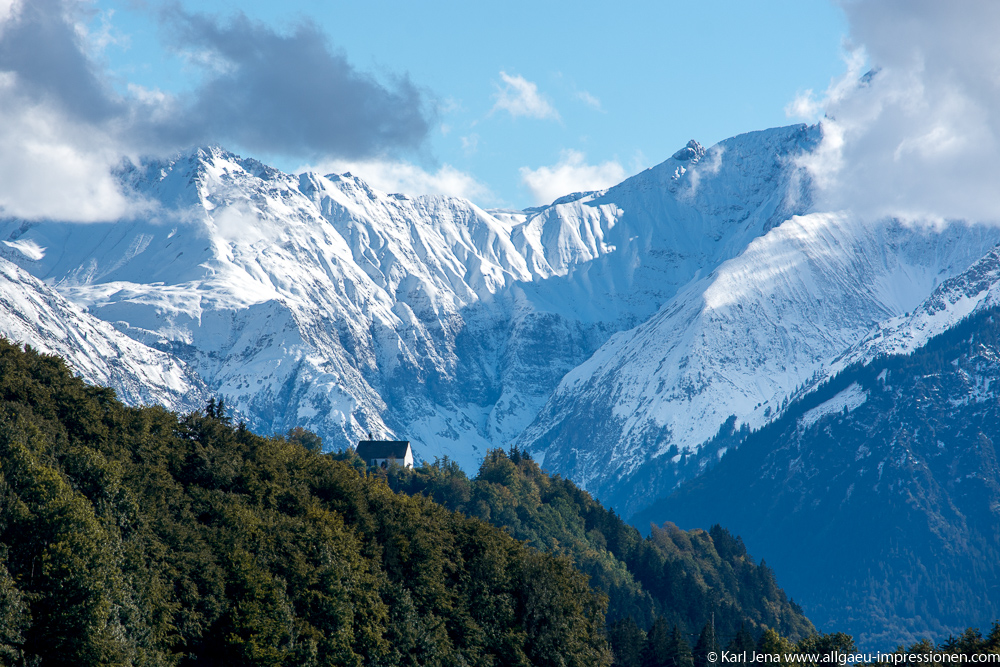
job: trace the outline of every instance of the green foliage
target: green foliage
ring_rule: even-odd
[[[16,586],[6,567],[4,558],[0,565],[0,664],[7,665],[18,664],[22,662],[23,653],[20,649],[24,641],[24,632],[30,624],[30,619],[27,606],[22,593]]]
[[[735,653],[752,652],[756,647],[756,642],[751,632],[747,629],[745,625],[741,625],[739,629],[727,645],[725,650]]]
[[[960,636],[950,635],[936,646],[928,639],[924,638],[912,644],[905,649],[901,646],[897,648],[896,653],[909,654],[924,654],[929,655],[956,654],[968,656],[987,653],[1000,654],[1000,620],[993,622],[990,632],[984,637],[981,631],[977,628],[968,627]],[[926,662],[945,662],[940,659],[932,660]]]
[[[643,649],[646,643],[646,633],[638,627],[631,616],[611,624],[608,629],[608,641],[613,653],[615,667],[642,667]]]
[[[732,636],[742,624],[759,631],[767,625],[794,639],[814,633],[812,625],[778,587],[772,571],[764,564],[755,564],[741,541],[717,525],[709,533],[702,530],[684,531],[671,524],[653,528],[648,539],[570,481],[546,473],[524,452],[514,449],[507,453],[499,449],[488,452],[475,478],[470,480],[454,462],[445,459],[413,469],[392,466],[386,473],[391,488],[410,495],[424,495],[449,508],[502,527],[514,537],[544,551],[570,559],[575,566],[590,577],[590,586],[609,597],[608,617],[611,622],[631,617],[638,628],[648,628],[659,618],[670,628],[676,625],[685,637],[693,638],[713,618],[720,635]]]
[[[785,667],[797,665],[816,667],[825,663],[822,657],[836,650],[845,655],[856,651],[852,638],[842,633],[812,634],[794,643],[770,628],[764,628],[757,640],[746,626],[741,626],[722,650],[710,621],[701,631],[694,649],[690,649],[686,636],[676,625],[671,629],[663,619],[657,619],[645,634],[630,619],[610,625],[608,636],[615,658],[614,667],[718,667],[735,662],[742,664],[751,663],[754,652],[779,657],[776,661],[769,659],[765,661]],[[808,655],[819,656],[818,662],[809,661]],[[790,658],[791,654],[799,654],[798,658]],[[714,662],[708,659],[714,653]],[[728,661],[723,657],[729,653]]]
[[[693,651],[693,661],[694,667],[708,667],[717,663],[717,657],[721,649],[717,639],[713,622],[709,621],[703,627]],[[716,661],[709,660],[708,653],[716,653]]]
[[[671,638],[666,620],[659,618],[654,621],[647,634],[647,638],[642,653],[642,667],[665,667],[669,658],[675,657],[671,654]]]
[[[767,628],[761,635],[757,642],[756,649],[757,653],[783,655],[795,651],[794,645],[788,640],[782,637],[773,629]],[[808,641],[812,641],[815,639],[811,637]]]
[[[565,557],[541,554],[482,521],[451,512],[425,497],[395,494],[380,476],[359,472],[356,461],[323,456],[306,434],[293,431],[289,438],[263,438],[230,424],[221,400],[183,419],[160,408],[126,408],[106,389],[87,387],[57,359],[0,343],[0,664],[85,665],[609,665],[611,658],[604,636],[604,601]]]
[[[294,427],[288,431],[285,437],[288,441],[298,444],[313,452],[321,452],[323,447],[322,438],[318,435],[302,427]]]

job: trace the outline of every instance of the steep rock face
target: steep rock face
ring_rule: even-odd
[[[113,388],[121,399],[132,404],[162,404],[173,410],[187,411],[201,406],[207,395],[200,379],[183,364],[169,355],[146,346],[118,332],[109,324],[86,313],[54,290],[7,260],[0,259],[0,331],[5,338],[14,342],[26,344],[46,353],[58,355],[67,361],[75,371],[89,383]],[[33,246],[22,244],[20,252],[33,252]]]
[[[927,637],[938,641],[969,626],[987,627],[1000,613],[995,591],[1000,587],[1000,474],[996,437],[1000,427],[1000,316],[995,306],[982,309],[910,354],[876,358],[866,365],[852,365],[813,392],[791,403],[782,417],[747,437],[738,449],[727,453],[717,466],[635,517],[640,526],[669,517],[687,528],[721,522],[740,534],[749,548],[763,553],[785,586],[819,628],[834,628],[852,633],[863,648],[878,649]],[[949,287],[976,284],[973,274],[966,274]],[[937,295],[918,308],[927,312],[942,302]]]
[[[503,382],[504,390],[491,413],[488,427],[496,443],[517,442],[531,446],[532,438],[522,434],[563,376],[582,362],[615,332],[640,324],[692,280],[740,253],[751,241],[809,206],[808,184],[793,163],[793,158],[815,145],[818,129],[796,126],[740,135],[707,150],[693,141],[668,160],[608,190],[565,197],[544,208],[528,212],[523,221],[512,219],[511,238],[536,276],[531,282],[517,282],[509,291],[514,322],[501,352],[501,376],[521,378],[521,382]],[[506,415],[507,406],[527,406],[512,415]]]
[[[791,158],[814,143],[817,130],[800,126],[742,135],[707,151],[694,143],[664,163],[605,191],[569,196],[539,210],[493,215],[463,200],[384,194],[351,175],[289,175],[215,148],[124,170],[121,177],[150,204],[146,217],[107,224],[25,223],[13,220],[0,224],[4,255],[134,339],[177,355],[260,432],[281,431],[298,424],[321,433],[332,447],[343,446],[372,431],[414,439],[418,457],[448,455],[471,469],[487,446],[509,444],[535,416],[563,375],[585,360],[615,332],[641,323],[689,280],[723,262],[807,203]]]
[[[568,374],[520,441],[544,453],[547,468],[586,484],[589,489],[624,512],[634,512],[644,500],[667,493],[677,482],[700,471],[719,450],[702,447],[724,427],[756,429],[777,416],[795,391],[825,375],[841,354],[881,321],[912,309],[942,281],[960,273],[1000,240],[1000,228],[956,224],[939,229],[914,227],[891,221],[864,222],[842,214],[812,214],[791,219],[751,242],[739,256],[720,265],[714,272],[685,286],[647,322],[613,337],[588,360]]]
[[[795,126],[739,135],[706,150],[694,142],[667,161],[645,171],[608,190],[565,199],[534,213],[525,223],[512,228],[511,239],[526,258],[528,265],[554,277],[524,286],[532,302],[563,315],[586,321],[644,321],[691,279],[708,273],[722,262],[740,254],[751,241],[792,216],[809,208],[808,184],[792,162],[797,155],[811,148],[819,135],[815,127]]]

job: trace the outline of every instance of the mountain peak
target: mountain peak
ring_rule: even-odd
[[[692,139],[681,149],[672,155],[672,158],[679,161],[696,161],[705,155],[706,150],[700,143],[693,139]]]

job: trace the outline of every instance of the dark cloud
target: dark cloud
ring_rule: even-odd
[[[73,23],[73,14],[81,11],[78,3],[61,0],[25,0],[14,4],[12,18],[5,22],[0,33],[0,71],[15,73],[20,93],[33,101],[54,105],[74,117],[89,122],[105,121],[126,111],[121,101],[117,100],[87,54]]]
[[[27,100],[56,109],[74,121],[113,127],[121,140],[137,151],[171,150],[181,146],[205,143],[235,144],[249,150],[311,158],[360,158],[419,148],[427,136],[430,123],[422,92],[405,77],[397,77],[387,86],[354,69],[344,55],[334,52],[317,26],[305,20],[287,34],[238,13],[227,22],[205,14],[189,13],[176,4],[161,13],[164,28],[178,51],[200,54],[204,73],[194,91],[177,97],[126,98],[114,93],[103,72],[91,58],[75,24],[81,20],[86,6],[78,0],[21,0],[0,28],[0,71],[15,73],[18,94]]]
[[[209,135],[214,141],[231,142],[267,152],[315,156],[365,157],[399,149],[419,148],[428,134],[429,122],[422,94],[406,77],[398,77],[387,87],[353,68],[343,55],[334,53],[321,31],[311,22],[300,22],[291,33],[282,34],[239,13],[224,23],[208,15],[188,13],[176,5],[164,13],[164,20],[178,47],[211,54],[220,67],[206,73],[204,81],[184,103],[184,123],[170,128],[181,136],[185,133]]]

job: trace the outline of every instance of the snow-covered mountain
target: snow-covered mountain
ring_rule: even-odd
[[[469,203],[432,197],[416,199],[378,193],[354,177],[291,176],[218,149],[207,148],[165,163],[151,163],[121,174],[137,194],[153,203],[149,218],[91,225],[9,222],[0,235],[9,240],[8,256],[129,336],[177,356],[198,372],[205,382],[254,427],[267,433],[302,424],[324,435],[333,446],[344,446],[367,432],[391,432],[422,418],[443,431],[449,420],[467,420],[460,406],[446,405],[437,413],[419,400],[429,389],[447,395],[457,378],[456,339],[467,329],[459,310],[493,294],[514,276],[530,279],[523,260],[496,221]],[[433,453],[469,459],[445,447]],[[391,404],[397,394],[406,400]]]
[[[516,214],[491,214],[464,200],[380,193],[351,175],[289,175],[214,147],[124,170],[121,177],[148,205],[148,216],[106,224],[28,223],[11,219],[0,225],[3,255],[132,338],[175,356],[257,429],[269,433],[300,424],[323,435],[330,446],[345,446],[369,431],[411,438],[422,458],[447,455],[472,469],[487,446],[509,444],[529,425],[564,375],[582,363],[614,333],[642,323],[685,284],[744,251],[748,243],[807,206],[808,192],[792,160],[816,141],[817,129],[798,126],[742,135],[706,151],[694,141],[664,163],[608,190],[565,197],[548,207]]]
[[[132,340],[167,355],[262,433],[304,425],[340,448],[371,432],[411,439],[419,459],[447,455],[472,470],[487,447],[516,443],[544,455],[546,467],[582,482],[608,501],[638,471],[669,486],[689,474],[703,444],[725,425],[756,427],[773,418],[789,395],[819,378],[878,322],[907,313],[941,283],[958,274],[1000,241],[997,228],[956,224],[928,229],[811,210],[809,179],[796,159],[816,145],[821,128],[797,126],[739,135],[707,150],[693,141],[666,161],[607,190],[569,195],[544,208],[488,212],[463,199],[381,193],[352,175],[287,174],[217,148],[203,148],[166,160],[123,168],[120,178],[149,211],[143,217],[100,224],[0,220],[0,254]]]
[[[851,347],[833,362],[823,375],[817,378],[816,385],[847,367],[858,363],[867,364],[881,356],[911,353],[926,344],[928,340],[946,331],[974,313],[1000,306],[1000,247],[995,247],[959,275],[944,282],[910,312],[881,322],[860,341]]]
[[[587,484],[598,496],[628,512],[640,508],[628,479],[642,467],[657,469],[663,484],[644,487],[644,493],[662,494],[690,472],[677,474],[732,415],[736,425],[756,429],[777,415],[800,386],[820,379],[840,356],[878,323],[913,309],[940,283],[960,273],[1000,241],[1000,228],[955,224],[941,228],[912,226],[893,221],[867,222],[841,214],[813,214],[794,217],[750,243],[740,255],[683,288],[651,318],[632,330],[616,335],[584,363],[566,375],[535,422],[522,434],[522,442],[544,453],[546,467]]]
[[[114,388],[120,398],[132,404],[160,404],[175,410],[186,411],[202,406],[207,394],[198,376],[170,355],[142,344],[120,333],[109,324],[88,314],[47,285],[8,261],[0,258],[0,331],[7,340],[30,345],[40,351],[62,357],[89,383]],[[7,242],[7,247],[17,248],[19,252],[30,253],[38,250],[26,242],[21,244]]]

